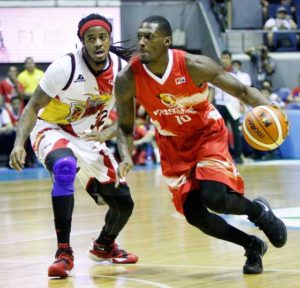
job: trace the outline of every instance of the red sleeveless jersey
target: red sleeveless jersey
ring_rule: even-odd
[[[244,184],[234,164],[228,149],[228,133],[220,113],[208,101],[208,86],[205,82],[199,87],[194,84],[187,70],[185,59],[185,52],[170,49],[168,66],[162,78],[158,78],[141,63],[138,57],[131,60],[131,66],[135,79],[137,100],[146,110],[157,129],[156,138],[161,156],[161,166],[164,177],[173,195],[173,202],[178,212],[183,213],[183,204],[189,191],[199,189],[199,180],[209,180],[221,182],[229,186],[232,190],[244,194]]]
[[[138,57],[134,58],[131,62],[131,67],[134,74],[136,86],[136,94],[137,100],[147,111],[157,129],[157,142],[161,152],[161,159],[163,174],[170,176],[191,169],[197,162],[205,157],[221,153],[224,145],[220,145],[219,139],[225,140],[225,145],[227,150],[227,132],[223,120],[218,112],[207,100],[208,94],[208,86],[205,82],[199,87],[194,84],[187,70],[184,51],[169,49],[169,64],[162,78],[159,78],[146,68],[140,61]]]

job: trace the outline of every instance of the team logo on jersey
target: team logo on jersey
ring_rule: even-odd
[[[71,103],[70,104],[70,113],[68,117],[67,118],[68,122],[70,123],[75,121],[81,119],[85,110],[85,106],[84,103],[77,102],[73,102]]]
[[[168,107],[176,107],[178,106],[177,101],[174,95],[166,93],[162,93],[156,96],[162,101],[162,103]]]
[[[180,78],[176,78],[175,81],[176,85],[177,85],[181,84],[186,83],[186,78],[184,77],[178,77]]]
[[[67,119],[70,122],[68,123],[73,122],[80,119],[97,113],[102,110],[105,105],[113,98],[112,94],[104,92],[103,93],[99,93],[99,91],[95,86],[94,89],[98,93],[87,93],[83,95],[88,96],[86,100],[85,101],[81,100],[82,101],[73,99],[71,103],[70,104],[70,113]]]
[[[82,74],[79,74],[77,78],[74,82],[74,83],[81,82],[85,82],[86,81]]]

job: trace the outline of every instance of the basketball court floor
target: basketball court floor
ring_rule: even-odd
[[[260,195],[268,199],[276,214],[281,217],[288,227],[288,242],[282,249],[275,248],[267,241],[266,236],[243,217],[233,216],[223,216],[232,224],[247,232],[257,235],[268,242],[269,248],[263,259],[264,265],[264,273],[259,275],[242,275],[242,268],[245,261],[244,250],[239,246],[209,237],[187,224],[181,215],[176,213],[171,202],[171,196],[163,180],[159,167],[147,166],[131,172],[128,178],[135,204],[134,212],[127,225],[117,239],[120,246],[139,255],[139,263],[132,265],[113,265],[109,263],[97,263],[87,258],[86,252],[93,238],[97,237],[103,224],[106,206],[97,206],[77,183],[76,188],[75,205],[71,238],[75,257],[75,268],[73,276],[65,279],[48,279],[47,269],[54,259],[56,248],[56,241],[52,213],[50,193],[51,183],[48,173],[42,168],[31,169],[20,172],[9,170],[0,170],[0,287],[11,288],[33,288],[37,287],[60,288],[100,288],[119,287],[133,288],[137,287],[186,288],[295,288],[300,286],[300,192],[299,188],[300,170],[300,161],[275,161],[245,164],[238,167],[245,180],[247,196],[252,199]]]

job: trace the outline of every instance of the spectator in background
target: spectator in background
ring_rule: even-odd
[[[136,111],[135,126],[133,136],[134,143],[133,156],[133,161],[135,165],[146,165],[147,157],[151,157],[151,161],[153,160],[152,153],[153,148],[152,144],[154,136],[154,131],[150,130],[151,126],[149,117],[143,106],[136,102]]]
[[[288,13],[287,9],[283,6],[280,6],[277,10],[275,19],[272,17],[267,20],[264,26],[264,30],[270,31],[267,35],[267,39],[268,45],[270,48],[283,47],[289,47],[292,45],[291,40],[288,34],[284,33],[279,34],[277,43],[274,43],[274,32],[287,31],[292,31],[297,29],[297,25]]]
[[[271,102],[284,109],[286,105],[285,104],[285,103],[280,97],[277,93],[272,92],[271,88],[267,87],[262,87],[261,91],[264,96]]]
[[[146,163],[147,157],[150,157],[150,161],[156,163],[156,164],[160,164],[160,154],[156,143],[155,136],[155,129],[154,125],[149,123],[149,124],[150,125],[146,126],[146,130],[142,137],[138,139],[134,140],[133,144],[135,148],[134,147],[134,152],[135,154],[135,150],[142,146],[145,150],[145,146],[146,148],[146,153],[144,161],[145,165]],[[150,154],[148,149],[150,146]],[[134,160],[135,159],[133,155],[133,162]]]
[[[276,103],[282,108],[285,108],[286,104],[285,99],[281,98],[280,95],[280,91],[288,89],[289,88],[281,88],[274,91],[272,82],[268,80],[264,80],[262,83],[261,91],[262,90],[266,91],[263,93],[271,102]],[[270,92],[267,92],[268,91]]]
[[[6,110],[9,117],[9,120],[11,124],[10,128],[10,132],[8,136],[6,136],[7,147],[6,150],[7,156],[9,155],[13,147],[13,145],[15,138],[15,130],[20,118],[24,108],[22,100],[17,96],[16,96],[11,99],[10,105],[6,105]],[[35,155],[30,142],[29,138],[28,138],[25,144],[26,155],[25,162],[25,167],[32,167],[38,164],[38,161]]]
[[[12,98],[9,106],[7,109],[12,125],[13,123],[14,128],[18,123],[21,116],[22,110],[23,112],[23,107],[22,102],[20,98],[21,97],[16,96]]]
[[[160,163],[160,157],[157,146],[155,140],[155,135],[154,126],[150,122],[149,117],[145,110],[143,106],[136,102],[136,116],[134,134],[134,138],[133,161],[135,165],[146,165],[147,157],[151,157],[151,162]],[[120,156],[118,152],[118,148],[117,146],[116,139],[115,137],[106,141],[105,141],[107,146],[112,150],[116,159],[120,160]],[[110,111],[108,120],[106,122],[105,127],[108,127],[112,125],[117,121],[117,114],[115,108]],[[102,142],[103,137],[100,133],[97,137],[98,141]]]
[[[287,99],[287,109],[300,109],[300,73],[298,76],[298,81],[299,85],[292,89],[290,94],[289,95]]]
[[[233,148],[232,155],[236,163],[240,164],[243,163],[242,152],[242,141],[239,127],[240,125],[240,119],[244,111],[244,106],[237,98],[230,95],[219,88],[211,85],[211,93],[215,94],[211,97],[214,99],[215,106],[222,116],[229,130],[232,130],[233,142]],[[249,83],[242,82],[244,79],[242,72],[234,70],[232,66],[232,54],[226,50],[222,52],[221,59],[221,63],[224,70],[228,72],[247,86]]]
[[[32,57],[27,57],[24,64],[25,68],[18,76],[18,80],[20,81],[24,88],[24,98],[25,106],[33,93],[38,85],[40,80],[44,74],[44,72],[36,67],[34,60]]]
[[[244,84],[250,86],[252,86],[252,82],[251,78],[249,74],[243,71],[242,70],[242,65],[241,61],[237,60],[233,60],[232,63],[232,68],[234,73],[238,75],[238,79]]]
[[[263,45],[260,45],[256,47],[252,47],[246,50],[245,53],[250,56],[250,60],[253,66],[254,73],[252,78],[253,80],[253,85],[257,88],[261,89],[262,87],[262,83],[265,79],[266,80],[272,81],[273,76],[276,71],[276,60],[273,58],[269,56],[269,52],[267,47]]]
[[[18,97],[23,98],[24,88],[23,86],[17,78],[18,72],[18,70],[16,66],[9,66],[7,74],[7,78],[3,80],[0,84],[0,93],[3,95],[6,106],[10,104],[12,98],[17,96]]]
[[[147,149],[148,141],[144,141],[145,138],[148,133],[147,132],[148,129],[146,123],[143,121],[139,121],[142,119],[136,118],[135,122],[135,126],[133,135],[134,145],[133,154],[132,159],[133,157],[133,163],[136,165],[146,165],[147,155]]]
[[[3,96],[0,93],[0,146],[0,150],[1,160],[4,159],[4,165],[8,167],[8,157],[12,149],[15,137],[14,129],[10,119],[9,114],[6,108],[5,108]]]
[[[227,0],[211,0],[211,6],[212,10],[214,13],[216,18],[219,23],[221,31],[224,33],[228,26],[227,21]]]
[[[13,128],[13,126],[11,122],[9,114],[4,104],[4,100],[2,95],[0,93],[0,133],[2,134],[8,132],[10,132]],[[1,143],[3,143],[2,140]],[[3,146],[2,144],[1,147]]]
[[[294,0],[261,0],[262,9],[263,15],[263,20],[266,21],[269,17],[269,5],[281,5],[287,7],[287,6],[290,7],[290,11],[294,18],[296,11],[296,9]]]

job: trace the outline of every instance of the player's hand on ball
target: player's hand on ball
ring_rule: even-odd
[[[267,151],[275,149],[281,145],[287,137],[289,130],[289,121],[285,113],[275,104],[264,106],[258,106],[250,110],[245,116],[243,123],[242,129],[243,135],[247,143],[252,147],[258,150]]]

